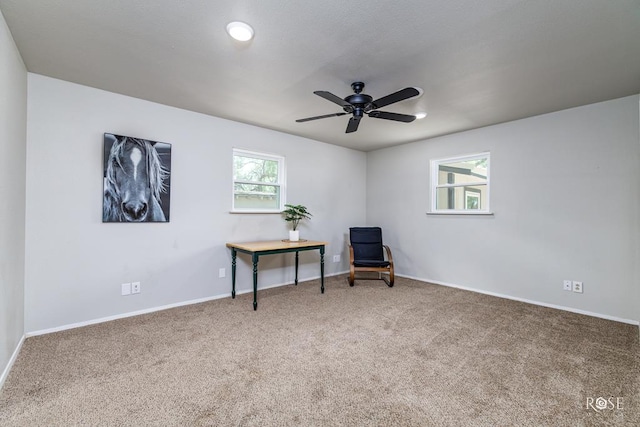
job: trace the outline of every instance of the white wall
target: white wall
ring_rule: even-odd
[[[372,152],[367,157],[367,223],[382,226],[385,240],[392,247],[398,273],[427,280],[569,308],[632,321],[640,320],[636,301],[640,298],[637,268],[639,237],[640,157],[638,95]],[[495,216],[445,216],[427,215],[429,196],[429,159],[491,151],[491,205]],[[584,294],[562,291],[563,278],[584,281]]]
[[[14,354],[24,334],[24,260],[25,228],[25,192],[27,89],[27,72],[3,17],[0,12],[0,388],[5,378]]]
[[[349,226],[366,223],[384,226],[385,240],[392,246],[399,274],[576,309],[625,320],[638,320],[638,279],[640,158],[638,95],[369,153],[363,153],[85,87],[29,73],[25,304],[26,332],[35,332],[192,300],[227,295],[230,290],[230,256],[224,242],[286,238],[286,225],[278,215],[230,215],[231,151],[234,146],[286,155],[288,164],[289,202],[306,204],[315,216],[301,228],[304,237],[327,240],[326,274],[345,271],[344,237]],[[102,132],[112,132],[173,143],[171,222],[167,224],[103,224],[101,220]],[[493,217],[427,216],[429,159],[491,150]],[[292,281],[292,257],[272,256],[260,260],[260,287]],[[317,253],[302,253],[301,279],[318,276]],[[240,256],[238,275],[238,291],[250,290],[251,274],[248,258]],[[561,291],[562,279],[582,280],[586,289],[583,295]],[[142,281],[141,295],[120,297],[120,283]],[[341,264],[331,263],[331,254],[342,254]],[[218,268],[227,268],[227,278],[218,279]]]
[[[198,299],[231,294],[230,253],[224,242],[288,238],[287,225],[278,214],[230,214],[233,146],[287,156],[288,202],[306,205],[313,215],[312,220],[301,225],[301,237],[328,241],[325,274],[348,270],[344,254],[344,238],[349,226],[365,222],[366,154],[360,152],[90,88],[29,73],[28,115],[25,309],[27,333]],[[172,143],[171,223],[102,223],[102,140],[104,131]],[[259,285],[263,287],[292,281],[294,273],[292,254],[260,258]],[[319,254],[315,251],[300,253],[300,279],[319,277]],[[238,291],[251,289],[252,278],[249,258],[240,254],[238,262]],[[120,283],[142,281],[141,295],[120,296]],[[331,254],[343,254],[341,263],[331,263]],[[218,278],[218,268],[226,268],[227,278]]]

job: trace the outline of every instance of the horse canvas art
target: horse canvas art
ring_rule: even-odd
[[[171,148],[170,144],[125,136],[104,133],[104,165],[103,222],[168,222],[170,210],[170,178]]]

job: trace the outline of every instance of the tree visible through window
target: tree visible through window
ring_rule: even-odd
[[[234,149],[233,154],[233,211],[248,212],[278,212],[283,209],[284,199],[284,157],[242,150]]]
[[[489,213],[489,174],[490,156],[488,152],[478,154],[455,157],[431,161],[431,213]]]

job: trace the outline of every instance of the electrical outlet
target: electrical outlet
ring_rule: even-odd
[[[564,280],[563,283],[563,290],[568,291],[572,291],[572,281],[570,280]]]
[[[139,282],[133,282],[131,285],[131,293],[133,294],[137,294],[141,292],[141,283]]]
[[[583,282],[579,281],[573,281],[573,292],[579,293],[583,293]]]
[[[340,262],[340,255],[333,255],[333,262],[335,263]]]
[[[121,295],[123,296],[132,294],[131,293],[131,283],[123,283],[121,286]]]
[[[226,272],[225,268],[219,268],[219,278],[224,278],[226,276]]]

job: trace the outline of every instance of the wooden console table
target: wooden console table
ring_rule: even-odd
[[[236,266],[236,260],[237,252],[246,253],[252,255],[253,269],[253,289],[254,299],[253,304],[254,310],[257,310],[257,299],[258,263],[260,255],[266,255],[295,252],[295,285],[298,285],[298,262],[299,252],[318,249],[320,253],[321,293],[324,293],[324,257],[326,242],[316,241],[309,241],[303,240],[296,242],[278,240],[276,241],[264,241],[240,243],[227,243],[226,246],[231,249],[232,259],[232,298],[235,298]]]

